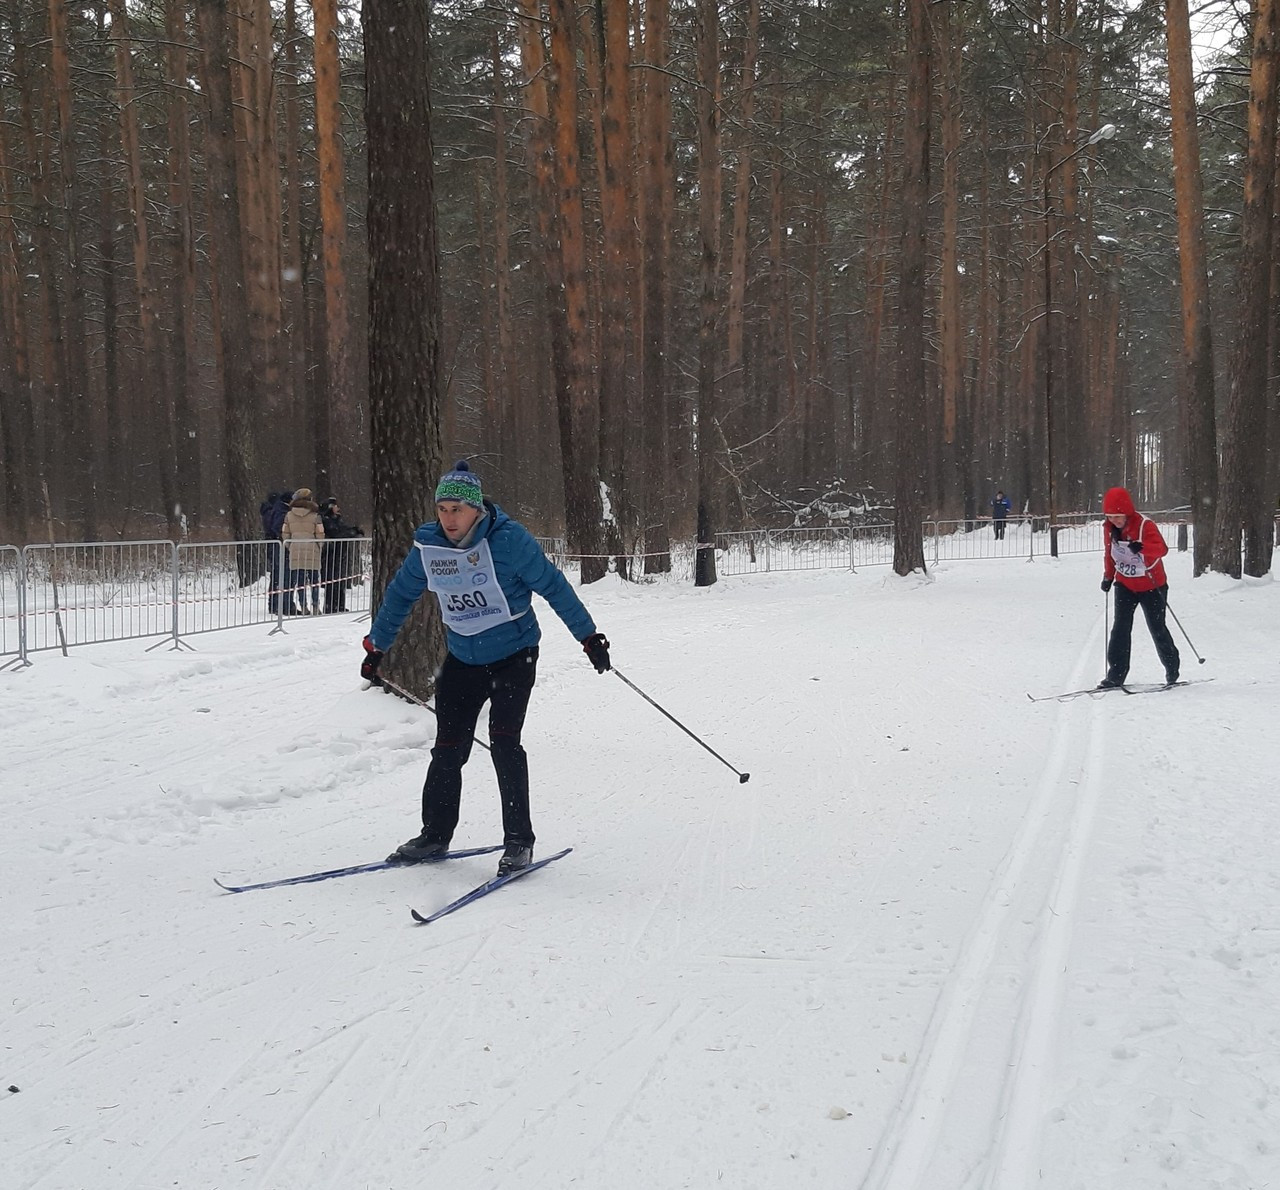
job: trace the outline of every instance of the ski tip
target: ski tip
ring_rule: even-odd
[[[410,909],[411,915],[415,922],[419,924],[427,924],[428,919],[417,910],[411,907]]]
[[[236,893],[243,891],[241,887],[233,886],[228,886],[219,879],[215,877],[214,882],[218,887],[229,893]]]

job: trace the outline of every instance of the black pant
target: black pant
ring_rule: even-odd
[[[1132,627],[1136,606],[1141,605],[1160,661],[1164,667],[1167,680],[1176,680],[1180,670],[1180,655],[1166,624],[1167,587],[1135,592],[1118,581],[1114,584],[1115,602],[1115,614],[1107,652],[1108,666],[1107,677],[1114,682],[1123,682],[1127,676],[1130,664]]]
[[[492,664],[475,666],[462,663],[451,654],[447,655],[436,686],[437,733],[422,798],[423,835],[430,842],[449,843],[459,819],[463,768],[469,757],[479,715],[485,701],[490,702],[489,741],[502,803],[504,843],[533,846],[535,839],[530,820],[527,756],[519,740],[535,678],[538,647],[530,647]]]
[[[1003,540],[1005,535],[1005,520],[1002,518],[997,518],[994,522],[994,531],[995,539],[999,540]]]

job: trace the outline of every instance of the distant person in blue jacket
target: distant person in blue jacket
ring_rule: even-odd
[[[532,592],[542,595],[574,636],[600,674],[610,669],[609,644],[566,579],[525,528],[483,497],[481,481],[463,460],[440,480],[435,493],[437,520],[419,526],[405,561],[388,587],[373,625],[365,641],[361,677],[377,684],[378,667],[414,604],[428,589],[437,597],[446,632],[448,650],[435,690],[437,732],[422,797],[422,832],[387,857],[393,863],[420,863],[447,850],[459,818],[463,767],[468,760],[480,710],[489,701],[489,740],[502,803],[504,850],[497,869],[500,876],[529,866],[535,838],[530,819],[528,766],[520,737],[535,678],[541,632],[532,607]]]
[[[1011,502],[1002,490],[998,490],[992,502],[992,512],[995,540],[1003,540],[1005,536],[1006,519],[1011,509]]]

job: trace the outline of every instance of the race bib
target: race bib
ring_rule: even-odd
[[[1112,541],[1111,546],[1111,556],[1118,574],[1128,578],[1141,578],[1147,574],[1148,569],[1141,554],[1135,554],[1131,551],[1127,542],[1119,541]]]
[[[513,620],[506,597],[498,582],[488,541],[484,539],[468,549],[455,549],[415,543],[420,553],[428,587],[437,596],[443,620],[447,628],[461,635],[470,636]]]

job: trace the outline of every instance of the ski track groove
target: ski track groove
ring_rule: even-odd
[[[1094,706],[1080,743],[1077,708],[1068,703],[1058,706],[1051,743],[1038,786],[934,1006],[908,1082],[883,1131],[858,1190],[936,1190],[929,1169],[942,1141],[950,1105],[962,1091],[963,1056],[986,987],[991,983],[1004,936],[1028,908],[1032,865],[1051,852],[1040,837],[1053,828],[1060,832],[1052,847],[1057,874],[1048,903],[1036,906],[1038,938],[1031,958],[1020,964],[1019,1009],[1010,1032],[1010,1055],[998,1092],[1005,1119],[996,1122],[986,1157],[967,1172],[965,1186],[986,1167],[985,1190],[1024,1190],[1032,1184],[1043,1089],[1041,1074],[1050,1057],[1066,977],[1063,969],[1085,846],[1097,801],[1098,778],[1103,762],[1102,708]],[[1079,655],[1070,681],[1074,684],[1095,657],[1103,622],[1100,616]],[[1073,788],[1065,826],[1051,827],[1054,804]],[[1015,1091],[1027,1099],[1008,1112]],[[1052,915],[1061,914],[1064,921],[1055,927]],[[1022,1072],[1024,1059],[1034,1067]]]
[[[1015,1045],[1002,1090],[997,1137],[983,1190],[1024,1190],[1038,1180],[1037,1158],[1047,1078],[1052,1069],[1065,992],[1066,975],[1087,850],[1102,791],[1108,718],[1100,706],[1094,706],[1090,716],[1088,751],[1076,801],[1049,896],[1040,913],[1040,929],[1028,981],[1023,986],[1019,1016],[1015,1028]]]
[[[622,1035],[615,1035],[615,1019],[606,1011],[579,1034],[575,1044],[554,1054],[539,1066],[534,1100],[521,1082],[465,1136],[459,1136],[441,1153],[432,1181],[440,1184],[500,1190],[515,1183],[519,1172],[511,1165],[511,1154],[526,1147],[528,1134],[539,1135],[538,1153],[523,1157],[519,1169],[533,1160],[545,1160],[545,1154],[572,1150],[574,1142],[581,1144],[583,1125],[574,1111],[565,1112],[566,1105],[576,1109],[575,1096],[589,1101],[590,1130],[608,1132],[627,1111],[669,1051],[676,1036],[706,1012],[706,1006],[682,1004],[674,992],[669,991],[641,1013]],[[598,1129],[596,1119],[608,1117]]]
[[[275,1190],[286,1182],[275,1175],[275,1171],[291,1160],[293,1151],[299,1144],[299,1136],[307,1119],[318,1104],[331,1093],[340,1094],[344,1084],[342,1076],[365,1045],[365,1037],[350,1037],[343,1033],[347,1043],[345,1051],[337,1063],[327,1069],[324,1076],[313,1076],[310,1089],[306,1093],[303,1103],[293,1111],[293,1119],[283,1128],[272,1129],[273,1154],[264,1167],[255,1168],[255,1185],[265,1190]],[[326,1043],[335,1039],[333,1034],[321,1040]]]
[[[131,1169],[121,1168],[112,1183],[125,1187],[133,1187],[177,1144],[188,1141],[193,1132],[199,1131],[201,1118],[214,1113],[216,1104],[225,1094],[229,1087],[241,1085],[248,1076],[270,1039],[278,1035],[284,1023],[293,1015],[295,1003],[304,992],[310,994],[310,986],[299,986],[286,1000],[278,1015],[268,1018],[268,1028],[259,1028],[260,1038],[258,1045],[239,1049],[245,1056],[234,1062],[209,1090],[188,1108],[165,1115],[159,1122],[167,1134],[158,1147],[135,1155]],[[70,1183],[56,1178],[65,1159],[79,1160],[81,1150],[95,1140],[102,1140],[113,1124],[105,1121],[80,1131],[72,1144],[68,1141],[68,1155],[41,1171],[34,1181],[27,1182],[20,1190],[65,1190]]]

